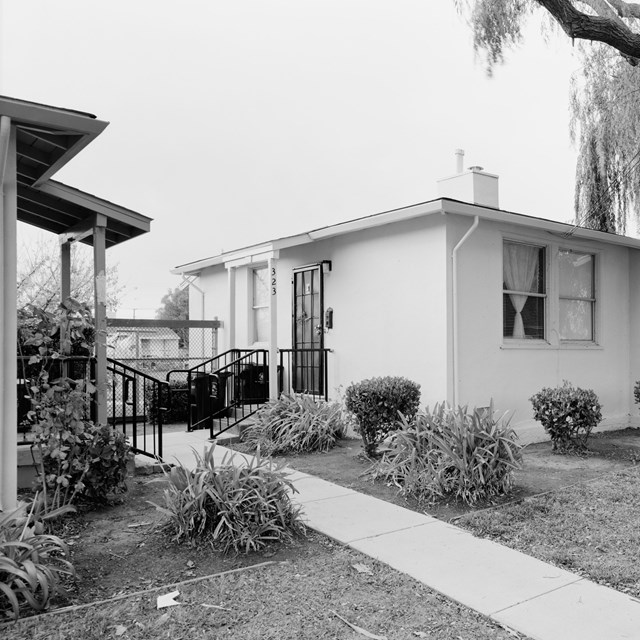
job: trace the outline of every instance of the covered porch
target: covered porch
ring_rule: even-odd
[[[2,329],[0,343],[0,511],[15,506],[17,495],[17,418],[16,383],[18,377],[16,353],[17,321],[16,293],[17,257],[17,222],[21,221],[59,235],[60,241],[61,281],[61,299],[69,297],[71,289],[71,243],[82,242],[93,246],[94,316],[96,335],[95,357],[96,401],[96,421],[103,424],[107,422],[106,281],[106,249],[150,230],[151,219],[143,215],[51,179],[55,173],[105,129],[109,122],[99,120],[92,114],[0,96],[0,282],[2,294],[0,301],[0,325]]]

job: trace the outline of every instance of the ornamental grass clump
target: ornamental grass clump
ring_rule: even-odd
[[[62,581],[66,577],[72,577],[76,574],[69,559],[68,546],[58,536],[44,534],[45,521],[70,511],[72,507],[67,507],[41,515],[44,509],[41,495],[37,494],[33,502],[19,502],[17,508],[0,513],[0,617],[4,616],[17,619],[25,609],[40,611],[46,610],[54,597],[65,592]]]
[[[505,415],[499,416],[491,406],[487,409],[475,409],[468,411],[467,407],[452,408],[443,402],[418,415],[412,425],[405,421],[403,428],[391,434],[382,449],[382,457],[373,468],[374,478],[381,478],[396,485],[404,496],[413,498],[421,505],[442,497],[453,497],[471,505],[510,493],[513,483],[513,472],[522,466],[521,446]]]
[[[576,449],[584,449],[592,429],[598,425],[602,419],[601,406],[597,396],[593,390],[574,387],[567,381],[560,387],[550,388],[544,388],[530,398],[534,411],[534,418],[541,423],[551,439],[553,450],[561,452]]]
[[[336,442],[344,436],[345,427],[343,422],[341,405],[313,399],[303,395],[291,395],[283,394],[276,400],[270,401],[255,414],[255,422],[244,431],[242,439],[254,449],[258,449],[266,455],[307,452],[324,452],[335,446]]]
[[[377,457],[377,446],[384,440],[391,431],[398,429],[402,426],[402,419],[407,423],[412,422],[418,410],[420,398],[420,385],[403,377],[387,377],[367,379],[350,385],[345,391],[345,408],[356,417],[357,428],[362,438],[365,451],[368,457]]]
[[[194,451],[197,466],[193,472],[180,464],[166,473],[170,488],[164,491],[166,508],[153,504],[158,509],[169,516],[168,528],[173,530],[175,541],[193,544],[201,540],[224,552],[247,553],[260,550],[270,543],[291,541],[296,533],[304,533],[299,507],[292,503],[290,493],[295,491],[293,485],[285,478],[281,469],[274,466],[270,459],[261,457],[260,453],[234,465],[234,453],[226,453],[219,465],[214,462],[214,444],[201,455]]]

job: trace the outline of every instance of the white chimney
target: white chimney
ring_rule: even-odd
[[[463,170],[464,151],[460,149],[455,149],[457,173],[452,176],[437,180],[439,197],[453,199],[493,208],[499,208],[498,185],[498,176],[484,171],[483,167],[477,166],[470,166],[467,171]]]

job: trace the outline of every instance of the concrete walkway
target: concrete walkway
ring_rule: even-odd
[[[640,601],[488,540],[477,538],[458,527],[303,473],[292,470],[289,478],[299,492],[292,497],[303,509],[307,526],[410,576],[438,592],[497,621],[535,640],[605,640],[640,639]],[[187,467],[194,466],[192,447],[201,453],[206,444],[206,433],[167,433],[164,442],[166,462],[180,461]],[[216,460],[220,460],[229,450],[217,445]]]

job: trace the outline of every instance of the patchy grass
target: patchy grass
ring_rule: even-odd
[[[594,581],[640,598],[640,473],[640,469],[633,468],[628,470],[609,474],[581,485],[524,500],[520,503],[464,516],[455,522],[479,536],[490,538],[500,543],[589,578]]]
[[[57,640],[81,638],[85,640],[119,637],[134,640],[153,640],[160,638],[195,640],[207,638],[238,640],[298,640],[333,639],[354,640],[364,637],[351,628],[335,614],[373,634],[395,640],[412,640],[417,637],[444,640],[505,640],[512,637],[507,630],[487,619],[441,596],[410,578],[347,548],[332,543],[322,536],[316,536],[314,542],[300,552],[295,559],[178,587],[181,605],[162,610],[156,610],[156,596],[174,590],[170,584],[166,589],[68,612],[34,617],[0,629],[0,636],[5,633],[14,640]]]

